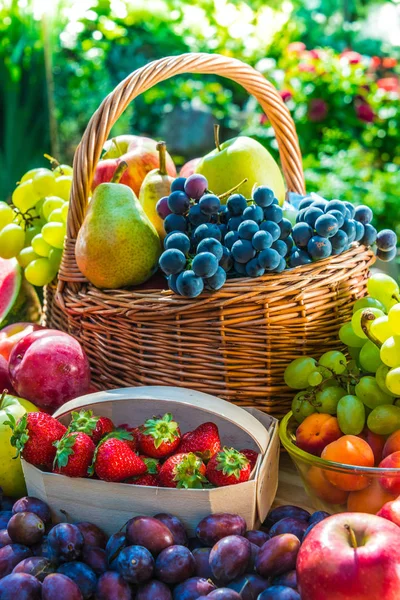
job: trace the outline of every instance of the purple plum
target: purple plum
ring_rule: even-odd
[[[4,529],[7,528],[8,523],[13,514],[11,510],[4,510],[0,511],[0,529]]]
[[[209,557],[211,552],[211,548],[195,548],[192,552],[196,564],[195,569],[195,575],[199,577],[204,577],[202,578],[208,579],[212,578],[212,573],[209,562]]]
[[[258,600],[301,600],[300,594],[291,587],[279,586],[274,585],[270,587],[259,595]]]
[[[98,581],[95,596],[96,600],[133,600],[134,595],[130,586],[119,573],[113,571],[109,571],[100,576]]]
[[[95,525],[91,523],[87,522],[79,522],[75,524],[81,532],[84,539],[84,544],[88,546],[94,546],[99,547],[105,549],[108,539],[104,531]]]
[[[240,594],[233,590],[229,588],[220,588],[213,591],[209,594],[206,596],[211,600],[241,600],[241,598]]]
[[[104,549],[92,546],[84,546],[82,553],[82,561],[91,567],[96,574],[96,575],[100,575],[108,570],[108,564],[106,552]]]
[[[0,583],[0,600],[41,600],[42,596],[41,593],[42,585],[34,576],[24,573],[12,573],[3,578]]]
[[[250,542],[251,550],[251,554],[249,562],[247,567],[246,572],[255,572],[255,566],[256,560],[260,550],[260,547]]]
[[[55,568],[53,564],[49,559],[42,557],[37,556],[33,556],[25,559],[18,563],[13,569],[13,573],[26,573],[36,577],[39,581],[43,582],[46,576],[50,574],[55,572]]]
[[[196,537],[190,537],[188,541],[188,546],[191,551],[198,548],[203,548],[206,546]]]
[[[51,512],[49,506],[44,502],[38,498],[29,496],[25,496],[16,501],[13,505],[12,510],[14,514],[21,512],[30,512],[34,513],[39,516],[42,521],[46,524],[51,523]]]
[[[83,600],[83,597],[77,584],[68,577],[62,574],[55,573],[47,576],[42,585],[42,600],[59,600],[63,599],[74,600]]]
[[[7,529],[1,529],[0,532],[0,548],[1,548],[12,543],[12,541],[8,533]]]
[[[330,514],[324,511],[315,511],[310,517],[309,522],[308,520],[309,525],[320,522],[321,521],[329,517],[331,515]]]
[[[139,584],[147,581],[152,578],[154,570],[154,559],[149,550],[143,546],[133,545],[125,548],[121,551],[118,557],[117,565],[119,573],[130,583]]]
[[[270,527],[275,523],[280,520],[287,517],[293,518],[309,522],[310,514],[308,511],[297,506],[289,505],[279,506],[271,510],[268,515],[264,524]]]
[[[197,600],[198,596],[206,595],[215,589],[217,589],[213,583],[206,579],[198,577],[193,577],[178,585],[174,588],[173,595],[173,600]]]
[[[43,538],[45,531],[45,525],[41,518],[36,514],[32,512],[16,512],[10,519],[7,528],[8,533],[13,542],[22,544],[28,546],[34,545],[40,542]]]
[[[267,588],[269,584],[269,581],[256,574],[246,574],[238,578],[228,584],[228,587],[238,592],[243,600],[257,600],[259,594]]]
[[[128,521],[126,528],[126,537],[129,545],[136,545],[143,546],[149,550],[152,554],[156,556],[164,549],[174,544],[174,540],[173,535],[167,526],[157,519],[152,517],[138,516]]]
[[[295,568],[297,555],[300,547],[300,542],[298,538],[292,534],[281,534],[270,539],[261,547],[256,562],[256,569],[257,573],[264,577],[279,575]]]
[[[13,570],[15,566],[23,560],[31,556],[31,550],[27,547],[23,545],[14,543],[5,546],[0,549],[0,579],[10,574]]]
[[[155,580],[151,580],[138,588],[136,598],[136,600],[172,600],[172,593],[169,588],[165,583]]]
[[[48,547],[51,558],[62,561],[73,561],[79,559],[81,554],[84,542],[84,539],[79,529],[75,525],[67,523],[61,523],[54,526],[50,531],[47,538]]]
[[[246,572],[251,558],[251,544],[245,537],[237,535],[232,535],[225,537],[217,542],[213,547],[210,554],[210,566],[214,577],[221,583],[228,583]]]
[[[263,531],[259,530],[248,530],[244,535],[250,542],[260,547],[269,539],[270,539],[270,535],[267,533]]]
[[[171,532],[173,536],[174,545],[179,545],[188,546],[188,537],[184,526],[182,522],[177,517],[172,515],[168,513],[159,513],[154,516],[154,518],[162,522]]]
[[[195,571],[196,565],[194,557],[187,547],[180,545],[173,545],[163,550],[157,557],[155,565],[155,573],[157,578],[167,584],[177,584],[193,576]]]
[[[297,589],[297,577],[296,570],[292,570],[285,573],[281,575],[279,575],[275,577],[271,580],[272,585],[277,585],[289,587],[292,587],[293,589]]]
[[[119,532],[110,536],[105,549],[109,566],[113,570],[117,570],[117,560],[120,552],[127,546],[127,542],[125,534],[121,532]]]
[[[209,515],[200,521],[196,529],[196,535],[201,541],[203,545],[211,547],[221,539],[228,536],[234,535],[243,536],[247,529],[245,520],[241,516],[228,513],[215,513],[217,514]]]
[[[271,537],[282,534],[286,533],[290,533],[294,535],[299,538],[300,542],[302,541],[305,532],[308,527],[308,522],[290,517],[286,517],[274,523],[270,529],[269,533]]]
[[[97,577],[93,570],[87,565],[82,562],[74,561],[73,562],[63,563],[56,571],[70,578],[76,583],[80,590],[84,600],[91,598],[95,591],[97,582]]]

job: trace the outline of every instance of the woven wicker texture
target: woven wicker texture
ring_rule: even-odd
[[[288,362],[301,354],[320,355],[325,349],[338,347],[337,330],[351,313],[353,300],[364,295],[368,268],[373,263],[373,254],[363,247],[355,247],[342,255],[282,273],[255,279],[232,279],[218,292],[204,293],[197,299],[189,300],[160,289],[108,290],[98,290],[83,277],[76,264],[74,252],[75,240],[84,217],[94,171],[111,128],[131,100],[157,83],[180,73],[214,73],[237,81],[260,102],[274,129],[279,146],[282,166],[288,190],[304,193],[304,182],[300,152],[294,124],[286,107],[274,87],[257,71],[237,60],[217,55],[188,54],[155,61],[131,74],[105,99],[90,121],[74,157],[74,180],[71,196],[67,235],[57,293],[55,286],[47,286],[45,307],[46,324],[69,332],[82,343],[90,359],[95,387],[100,389],[132,385],[175,385],[197,389],[245,406],[252,405],[281,417],[289,408],[293,393],[283,385],[282,373]]]

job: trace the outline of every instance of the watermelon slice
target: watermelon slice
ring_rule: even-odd
[[[22,271],[16,259],[4,259],[0,258],[0,325],[12,308],[18,296],[21,287],[22,277]]]

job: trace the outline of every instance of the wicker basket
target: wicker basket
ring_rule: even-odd
[[[300,150],[294,124],[277,91],[261,74],[240,61],[218,55],[187,54],[155,61],[131,74],[105,99],[90,121],[74,157],[74,175],[65,246],[57,290],[51,286],[47,287],[45,307],[46,324],[69,332],[83,344],[91,362],[94,384],[99,389],[136,385],[172,385],[195,389],[215,395],[243,406],[254,406],[279,417],[289,409],[292,393],[283,384],[282,374],[287,362],[302,354],[319,355],[324,349],[338,347],[337,330],[350,314],[353,301],[364,294],[368,268],[373,263],[373,254],[362,246],[353,248],[339,256],[284,272],[255,279],[231,279],[219,292],[205,293],[192,301],[164,290],[145,287],[128,290],[99,290],[89,283],[78,269],[74,253],[75,241],[84,217],[94,171],[104,144],[114,123],[133,99],[157,83],[181,73],[214,73],[238,82],[259,101],[274,129],[279,147],[282,166],[288,190],[304,194],[304,182]]]

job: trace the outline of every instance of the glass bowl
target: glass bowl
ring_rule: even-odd
[[[317,510],[323,510],[332,514],[345,511],[375,513],[387,502],[396,499],[400,494],[400,468],[357,467],[337,462],[328,461],[304,451],[297,447],[295,443],[295,433],[299,423],[293,418],[293,413],[289,412],[281,421],[279,432],[281,443],[289,454],[299,473],[306,491],[310,498],[313,506]]]

